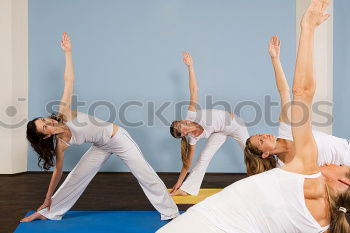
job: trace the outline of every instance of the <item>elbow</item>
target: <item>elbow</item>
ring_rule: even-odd
[[[56,166],[54,172],[59,175],[62,175],[63,174],[63,170],[61,166]]]
[[[313,98],[314,94],[315,94],[315,90],[309,89],[308,88],[294,87],[292,93],[293,91],[293,95],[294,99],[296,97],[304,97]]]
[[[301,96],[313,97],[315,93],[316,87],[315,82],[311,82],[305,85],[294,85],[292,91],[294,97]]]

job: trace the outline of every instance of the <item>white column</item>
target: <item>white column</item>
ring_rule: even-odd
[[[0,41],[0,62],[1,66],[0,73],[1,82],[0,89],[1,96],[0,101],[0,152],[1,156],[0,169],[0,174],[12,174],[27,171],[27,144],[25,136],[26,134],[26,122],[28,115],[28,0],[0,0],[0,30],[1,34]]]
[[[316,93],[314,99],[314,108],[316,103],[322,103],[319,101],[325,101],[329,103],[333,103],[333,1],[331,1],[328,11],[332,16],[324,23],[317,29],[315,36],[315,51],[314,55],[315,63],[315,72],[317,84],[317,88]],[[324,112],[325,113],[332,117],[332,107],[326,104],[322,104],[318,109],[323,113],[321,114],[313,113],[313,123],[314,127],[321,131],[331,134],[332,132],[332,121],[326,126],[318,126],[314,123],[320,123],[324,124],[329,119],[324,116]],[[298,42],[300,33],[300,23],[301,19],[311,0],[296,0],[296,22],[297,42]]]

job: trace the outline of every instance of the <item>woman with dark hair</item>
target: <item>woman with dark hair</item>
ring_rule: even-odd
[[[277,36],[271,38],[269,45],[269,51],[274,69],[275,73],[275,82],[280,95],[281,103],[281,112],[279,118],[280,124],[278,137],[266,134],[260,134],[252,136],[246,141],[246,146],[244,152],[246,166],[248,175],[254,175],[271,169],[289,162],[293,159],[295,152],[292,134],[292,130],[289,124],[291,117],[291,111],[290,106],[291,102],[289,86],[283,71],[279,57],[280,53],[280,41]],[[350,146],[348,140],[340,138],[316,130],[312,130],[315,139],[318,151],[318,166],[325,166],[330,164],[341,165],[346,165],[350,166]]]
[[[115,153],[124,161],[138,181],[147,197],[153,205],[161,214],[161,220],[171,219],[179,215],[177,207],[170,196],[164,184],[144,158],[141,151],[126,130],[116,124],[103,121],[95,117],[82,113],[71,110],[71,101],[73,90],[74,73],[73,68],[71,43],[68,35],[63,33],[61,45],[66,57],[66,64],[64,76],[65,84],[62,98],[60,103],[58,115],[46,118],[36,118],[28,123],[27,128],[27,137],[32,146],[39,156],[39,162],[45,170],[55,166],[46,197],[44,202],[34,214],[21,220],[23,222],[28,222],[37,219],[45,219],[60,220],[65,213],[72,207],[105,161],[109,158],[111,154]],[[62,175],[62,169],[64,157],[64,151],[71,145],[79,145],[87,142],[92,144],[91,148],[85,153],[76,166],[69,174],[63,183],[53,195],[55,189]]]
[[[235,139],[239,144],[242,149],[244,149],[245,142],[249,135],[244,123],[233,114],[222,110],[212,109],[207,109],[197,110],[197,94],[198,90],[192,58],[189,53],[185,52],[183,55],[183,62],[187,65],[189,74],[190,103],[187,114],[186,119],[172,122],[170,129],[171,135],[176,138],[181,138],[181,155],[183,166],[177,182],[172,189],[171,195],[175,196],[198,195],[199,190],[207,168],[216,151],[223,145],[227,137],[229,136]],[[207,143],[199,158],[187,179],[183,182],[192,163],[196,142],[202,138],[208,138]]]
[[[295,146],[295,155],[292,160],[281,167],[243,179],[227,187],[222,191],[193,206],[185,213],[160,229],[156,233],[173,233],[177,232],[186,233],[194,232],[209,233],[233,232],[238,233],[273,233],[292,232],[319,233],[323,232],[342,233],[350,232],[349,224],[346,219],[346,215],[350,208],[350,179],[346,179],[346,173],[349,172],[350,167],[344,167],[342,171],[330,177],[322,175],[323,169],[331,169],[327,167],[320,169],[317,163],[317,147],[312,133],[311,120],[312,111],[311,106],[316,87],[313,70],[313,41],[316,28],[330,16],[324,13],[330,0],[313,0],[305,13],[301,23],[301,31],[293,87],[293,100],[291,110],[292,133]]]

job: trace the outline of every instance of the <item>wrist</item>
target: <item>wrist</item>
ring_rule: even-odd
[[[315,28],[311,26],[301,26],[301,33],[306,33],[313,34],[315,30]]]
[[[188,70],[191,70],[189,71],[193,70],[194,70],[194,69],[193,65],[189,65],[188,68]]]
[[[47,194],[45,198],[45,200],[51,200],[52,196],[53,195],[49,195]]]
[[[67,55],[71,55],[72,53],[71,49],[70,51],[65,51],[66,56]]]
[[[177,181],[177,183],[181,184],[183,182],[184,178],[180,177],[179,177]]]
[[[280,60],[279,56],[275,57],[271,56],[271,60],[274,61],[279,61]]]

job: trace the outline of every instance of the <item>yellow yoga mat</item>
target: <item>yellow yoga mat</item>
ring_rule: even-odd
[[[194,204],[198,203],[203,200],[212,195],[217,193],[221,191],[223,189],[200,189],[198,196],[190,196],[192,195],[186,196],[172,196],[173,199],[176,204]],[[168,189],[169,191],[172,189]]]

